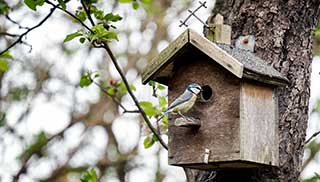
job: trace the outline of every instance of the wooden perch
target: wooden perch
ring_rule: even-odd
[[[176,119],[174,123],[175,126],[179,127],[183,127],[198,128],[201,126],[201,121],[198,119],[196,119],[188,117],[180,117]]]

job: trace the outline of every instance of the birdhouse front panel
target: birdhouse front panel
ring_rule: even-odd
[[[191,83],[197,83],[201,85],[205,88],[211,89],[211,93],[204,93],[206,98],[198,98],[193,108],[185,115],[199,120],[201,123],[201,128],[179,127],[174,123],[177,118],[182,116],[176,115],[169,115],[169,163],[175,165],[189,165],[198,164],[197,168],[199,168],[199,164],[204,164],[201,168],[208,168],[205,159],[205,151],[208,150],[210,151],[208,162],[214,161],[217,162],[237,160],[240,158],[240,140],[239,136],[240,128],[240,117],[239,113],[240,101],[240,79],[235,76],[218,64],[212,61],[202,53],[194,51],[191,53],[186,53],[177,60],[174,64],[174,73],[171,80],[168,83],[169,104],[184,91],[187,85]]]
[[[224,168],[237,168],[266,166],[279,166],[278,106],[276,87],[287,85],[288,81],[282,74],[253,53],[230,45],[214,43],[193,31],[188,29],[175,40],[156,57],[152,60],[142,76],[144,85],[150,80],[157,81],[168,86],[169,104],[181,102],[183,106],[187,106],[189,100],[196,100],[188,92],[184,93],[194,82],[202,91],[192,108],[183,114],[169,112],[169,164],[201,169]],[[183,102],[176,98],[182,98]]]

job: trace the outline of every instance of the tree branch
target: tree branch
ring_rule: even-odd
[[[16,21],[10,18],[9,15],[5,15],[6,19],[7,19],[12,23],[16,25],[18,25],[19,29],[29,29],[29,27],[27,27],[20,25],[21,24]]]
[[[0,32],[0,36],[6,36],[13,37],[17,37],[20,35],[16,34],[13,34],[5,32]]]
[[[90,11],[87,7],[84,1],[82,0],[81,1],[81,3],[85,11],[92,26],[94,26],[95,23],[94,22],[91,16]]]
[[[113,53],[107,44],[108,43],[103,42],[103,48],[106,50],[110,57],[114,65],[121,77],[127,89],[129,94],[133,100],[138,109],[145,121],[148,126],[152,132],[157,138],[162,146],[166,149],[168,150],[167,144],[166,144],[158,133],[157,131],[152,125],[146,114],[140,105],[137,99],[130,88],[130,86],[127,80],[118,63]]]
[[[39,148],[39,150],[35,151],[35,153],[34,153],[27,158],[22,159],[22,165],[18,172],[13,176],[13,182],[18,182],[20,175],[26,172],[29,159],[36,153],[39,152],[52,140],[58,136],[62,136],[64,132],[76,123],[77,123],[85,118],[85,116],[81,116],[78,118],[76,118],[70,122],[68,126],[64,129],[58,133],[54,135],[53,135],[47,139],[46,143]]]
[[[49,19],[58,6],[59,5],[55,5],[45,17],[45,18],[41,20],[38,24],[32,27],[27,29],[27,31],[20,35],[16,41],[15,41],[9,46],[4,50],[0,52],[0,56],[1,55],[13,47],[17,44],[22,42],[22,38],[28,34],[30,32],[35,29],[39,27],[45,22]]]
[[[62,11],[70,16],[79,22],[82,26],[86,28],[87,30],[92,32],[91,28],[90,28],[82,21],[76,16],[70,12],[61,8],[62,7],[58,7],[56,8]],[[45,2],[53,6],[54,8],[56,5],[48,0],[45,1]]]
[[[314,138],[318,135],[320,134],[320,131],[318,131],[316,132],[305,141],[305,146],[307,144]]]
[[[104,42],[100,45],[93,45],[97,48],[104,48],[107,52],[121,77],[127,89],[130,96],[133,100],[138,109],[145,121],[148,126],[152,132],[156,137],[159,141],[162,146],[166,149],[168,149],[167,145],[163,140],[157,131],[152,125],[150,121],[142,108],[139,103],[137,99],[133,93],[128,82],[117,61],[113,53],[109,47],[107,43]],[[60,9],[61,10],[71,16],[72,13],[71,13],[66,10]],[[91,18],[92,20],[90,13],[86,11],[89,21]],[[79,19],[72,16],[74,18],[78,21],[83,25],[83,22]],[[93,27],[95,25],[93,21],[90,21]],[[89,29],[87,28],[89,27],[85,26],[86,29]],[[89,30],[92,32],[92,31],[90,28]],[[45,1],[48,2],[50,1]]]
[[[137,110],[129,110],[125,108],[117,98],[113,95],[107,92],[103,87],[103,86],[98,83],[94,81],[92,82],[99,87],[101,91],[110,97],[113,101],[114,102],[118,105],[124,110],[123,113],[141,113]]]

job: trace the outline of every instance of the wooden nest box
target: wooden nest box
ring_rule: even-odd
[[[198,83],[204,90],[193,107],[186,115],[201,121],[201,127],[181,127],[176,125],[177,116],[169,115],[169,163],[173,165],[201,169],[224,168],[235,168],[254,167],[266,165],[279,166],[278,106],[276,88],[287,84],[288,80],[272,67],[268,65],[261,59],[249,51],[237,48],[226,44],[214,43],[193,31],[188,29],[175,40],[155,58],[151,62],[144,72],[142,77],[144,85],[151,80],[159,82],[168,86],[169,104],[184,91],[189,83]]]

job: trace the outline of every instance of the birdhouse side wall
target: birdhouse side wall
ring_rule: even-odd
[[[241,159],[243,160],[265,164],[269,165],[278,166],[279,162],[279,148],[278,125],[278,105],[276,93],[274,88],[255,82],[244,80],[242,82],[240,94],[241,99],[240,102],[240,125]]]
[[[208,167],[204,162],[205,149],[209,149],[210,153],[208,162],[222,162],[240,160],[240,139],[239,135],[240,127],[239,111],[240,101],[240,79],[235,76],[221,66],[205,56],[191,57],[185,57],[175,62],[174,69],[174,73],[168,83],[169,90],[168,94],[170,103],[181,94],[182,94],[189,83],[197,83],[203,86],[205,85],[210,86],[213,92],[213,96],[208,101],[202,101],[199,97],[191,111],[185,114],[188,117],[200,119],[201,123],[201,127],[197,129],[178,127],[173,124],[178,115],[169,115],[169,163],[173,165],[192,165],[193,168],[203,168]]]

